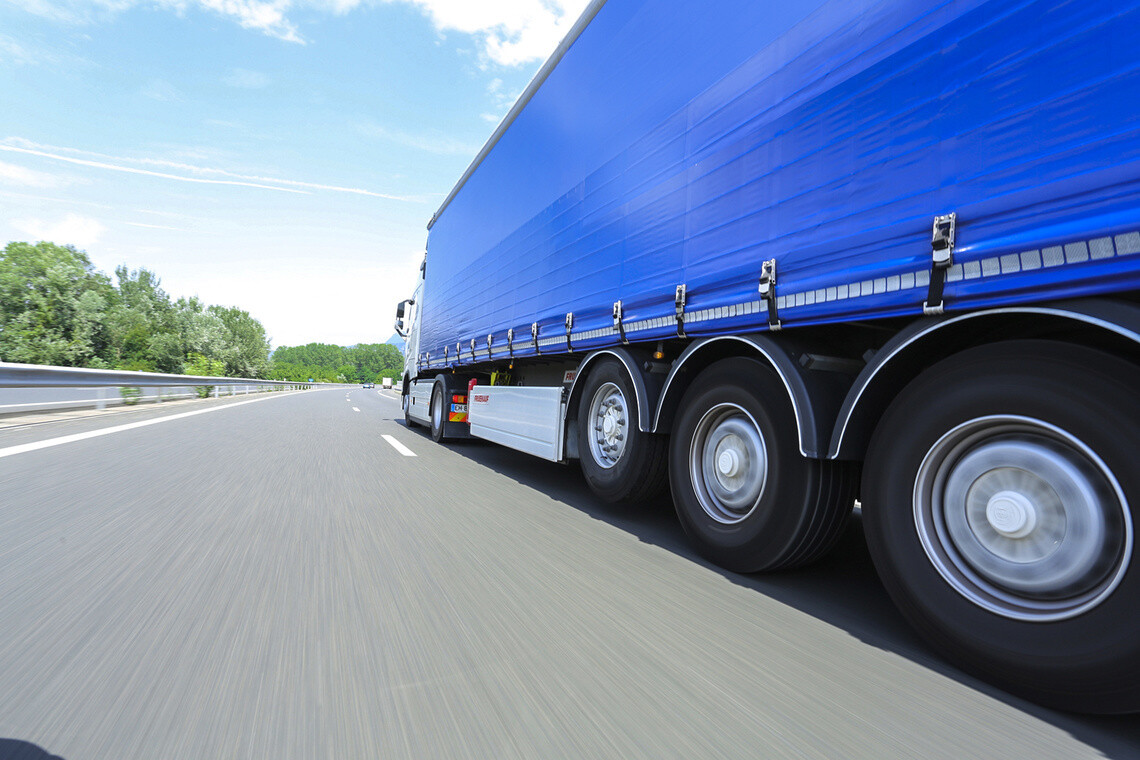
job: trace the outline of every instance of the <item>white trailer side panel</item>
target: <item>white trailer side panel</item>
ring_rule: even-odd
[[[476,386],[470,393],[468,399],[470,430],[472,436],[488,440],[551,461],[562,460],[563,437],[561,433],[563,416],[562,387]]]

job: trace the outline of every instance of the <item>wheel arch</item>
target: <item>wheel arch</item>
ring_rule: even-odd
[[[834,373],[805,370],[796,358],[804,353],[797,342],[789,337],[778,341],[766,334],[751,334],[703,338],[691,343],[673,364],[665,381],[653,426],[654,432],[669,432],[682,398],[700,371],[719,360],[735,357],[755,358],[773,370],[779,378],[791,404],[796,422],[800,453],[808,458],[820,458],[826,441],[826,424],[838,408],[847,385]]]
[[[1140,355],[1140,306],[1129,302],[1106,299],[1083,299],[1044,305],[1004,307],[922,319],[912,323],[898,332],[879,349],[856,378],[840,408],[831,431],[827,458],[861,460],[865,454],[876,422],[899,391],[928,367],[963,350],[999,340],[1048,337],[1063,342],[1091,345],[1132,356],[1134,362]]]
[[[433,398],[436,388],[441,389],[442,399],[445,409],[450,407],[452,394],[467,394],[467,378],[456,373],[450,372],[443,372],[431,378],[423,378],[425,382],[430,380]],[[470,438],[469,426],[466,421],[451,421],[445,411],[442,421],[443,438],[452,440]],[[429,407],[429,421],[431,412]]]
[[[576,420],[582,401],[582,390],[589,373],[607,358],[615,359],[623,366],[633,385],[638,412],[638,427],[641,432],[653,432],[650,420],[652,420],[658,396],[654,391],[659,382],[654,380],[653,376],[643,368],[649,357],[648,353],[637,349],[618,347],[598,350],[587,355],[578,366],[569,390],[565,419],[567,425]]]

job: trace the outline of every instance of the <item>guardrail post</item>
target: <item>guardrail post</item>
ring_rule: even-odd
[[[107,395],[108,387],[99,387],[96,403],[96,409],[99,411],[104,411],[107,407]]]

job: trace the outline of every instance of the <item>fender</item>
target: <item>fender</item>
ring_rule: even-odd
[[[915,366],[922,367],[922,360],[934,340],[946,337],[950,332],[967,324],[1002,317],[1036,316],[1079,323],[1084,326],[1112,334],[1135,347],[1140,347],[1140,307],[1130,303],[1108,299],[1080,299],[1037,306],[1009,306],[919,320],[907,326],[885,343],[857,377],[840,409],[831,434],[827,459],[861,459],[874,421],[869,418],[880,405],[874,402],[875,398],[899,382],[899,375],[891,370],[903,372],[903,383],[913,378]]]
[[[624,366],[633,385],[638,412],[638,429],[643,432],[654,432],[650,423],[655,411],[657,400],[662,396],[658,393],[661,382],[642,370],[642,366],[648,358],[648,353],[643,357],[637,356],[634,350],[623,347],[617,347],[593,351],[579,364],[569,392],[566,419],[576,417],[577,409],[580,403],[580,395],[579,380],[587,374],[587,369],[598,360],[607,356],[618,360]]]
[[[806,353],[793,338],[782,336],[778,341],[766,334],[705,337],[690,344],[673,365],[665,382],[652,432],[668,432],[682,396],[689,383],[678,379],[682,372],[702,369],[713,361],[730,356],[754,355],[775,370],[786,391],[796,420],[800,453],[807,458],[820,458],[832,420],[849,385],[849,374],[805,369],[796,358]]]

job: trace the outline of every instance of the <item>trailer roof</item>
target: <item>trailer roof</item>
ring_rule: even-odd
[[[536,74],[481,149],[428,223],[427,228],[429,231],[442,213],[525,107],[565,54],[608,0],[592,0],[583,13],[552,54]]]

